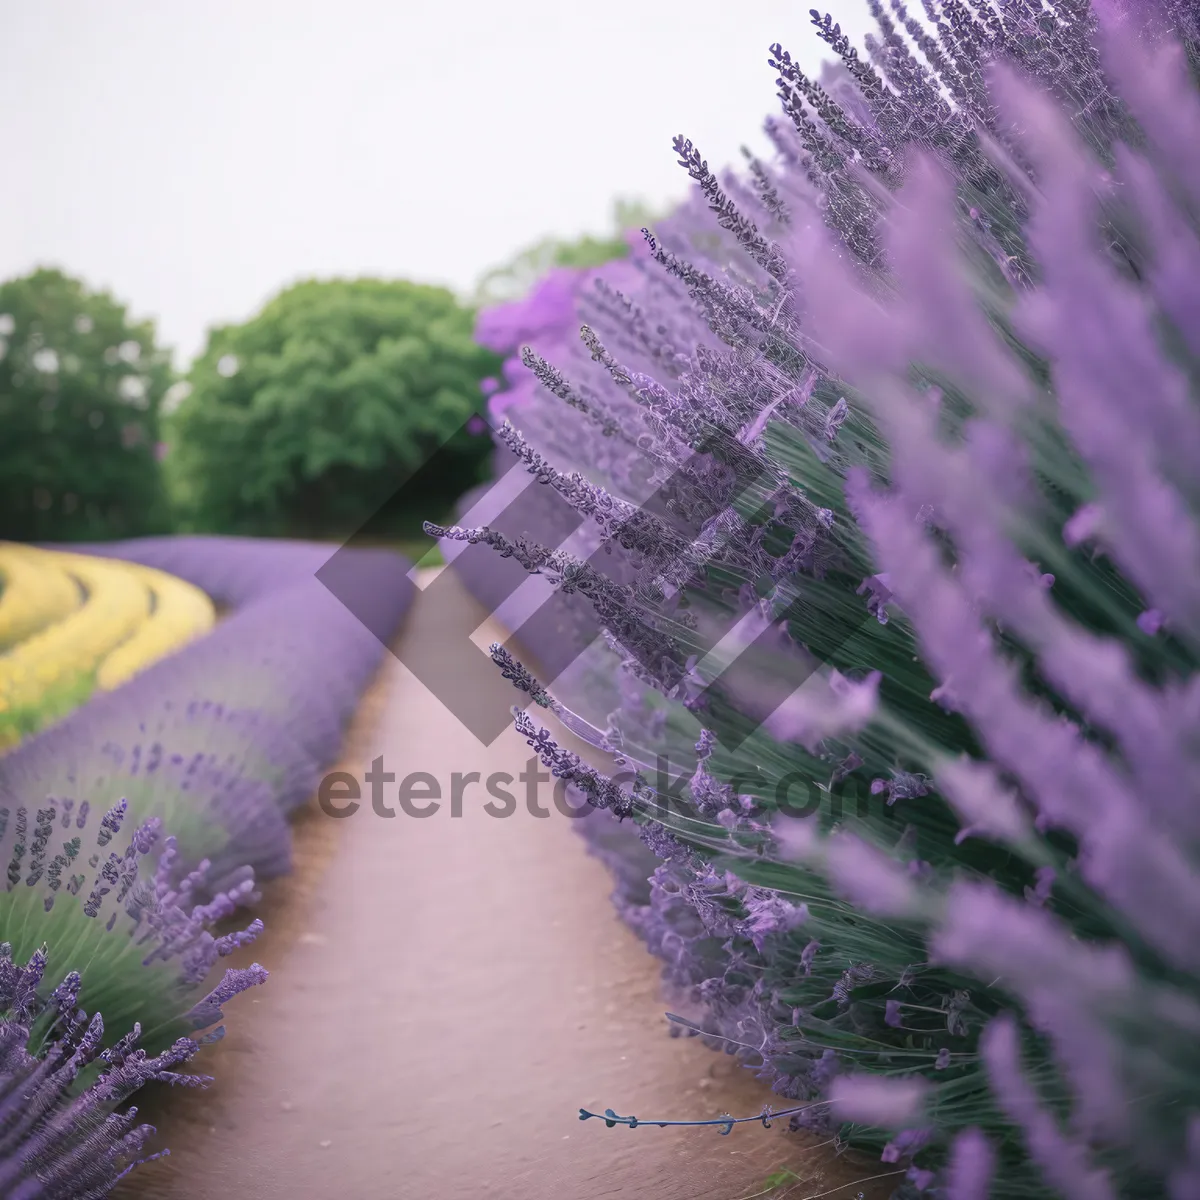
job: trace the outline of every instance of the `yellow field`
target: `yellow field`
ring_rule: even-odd
[[[81,702],[94,688],[111,689],[210,628],[216,619],[213,605],[204,593],[182,580],[150,568],[109,559],[0,543],[0,651],[0,747],[12,744]]]
[[[60,620],[80,607],[83,597],[80,588],[57,557],[28,547],[0,542],[0,644],[0,654],[7,651],[45,626]]]
[[[206,594],[183,580],[154,569],[129,564],[129,569],[139,576],[154,599],[153,611],[130,637],[106,656],[97,671],[96,679],[99,689],[108,690],[124,682],[144,668],[211,628],[215,619],[214,605]]]

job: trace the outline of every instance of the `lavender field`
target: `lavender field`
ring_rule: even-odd
[[[806,27],[823,65],[778,42],[767,53],[780,107],[735,169],[678,135],[672,146],[688,196],[639,228],[625,206],[615,236],[534,246],[467,303],[424,285],[357,279],[291,284],[246,324],[216,327],[183,383],[131,325],[88,378],[145,415],[122,443],[120,503],[86,499],[35,466],[0,541],[0,1200],[282,1196],[876,1200],[1200,1200],[1200,6],[1176,0],[869,0],[867,38],[814,9]],[[0,359],[0,422],[36,370],[44,434],[87,373],[51,344],[51,304],[85,302],[62,278],[31,277],[0,297],[13,311]],[[117,310],[95,298],[61,328],[84,340]]]

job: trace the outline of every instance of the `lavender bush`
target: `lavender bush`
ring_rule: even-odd
[[[140,1021],[148,1045],[157,1049],[198,1028],[208,1027],[219,1015],[202,988],[217,960],[254,941],[263,926],[257,919],[242,930],[214,937],[209,928],[233,915],[254,889],[253,871],[243,867],[235,883],[203,904],[196,900],[209,881],[210,865],[203,861],[191,872],[182,871],[177,839],[161,837],[162,822],[153,817],[121,839],[130,806],[123,800],[106,811],[67,799],[51,800],[35,810],[0,808],[0,854],[7,865],[0,908],[0,939],[18,959],[26,959],[48,944],[78,967],[75,989],[85,1006],[105,1013],[110,1032],[122,1034]],[[230,976],[241,981],[228,996],[264,977],[259,967]],[[154,854],[152,874],[146,870],[147,856]]]
[[[68,976],[46,1001],[37,994],[47,957],[39,951],[23,969],[12,962],[9,946],[0,947],[0,1102],[5,1112],[0,1136],[0,1188],[10,1200],[70,1200],[83,1196],[103,1197],[133,1168],[164,1153],[138,1158],[155,1128],[136,1122],[137,1108],[118,1114],[113,1110],[146,1081],[204,1083],[203,1077],[183,1075],[175,1071],[199,1046],[187,1038],[154,1059],[135,1049],[136,1036],[105,1052],[98,1050],[104,1022],[98,1015],[89,1022],[84,1010],[74,1008],[75,976]],[[102,1074],[79,1096],[71,1091],[81,1073],[101,1056]],[[32,1025],[42,1017],[50,1020],[50,1031],[35,1053],[27,1049]]]
[[[860,57],[828,15],[811,19],[838,61],[817,83],[778,46],[771,51],[786,119],[767,122],[777,159],[719,179],[687,139],[675,143],[698,199],[652,236],[628,286],[588,280],[581,355],[523,359],[542,386],[507,408],[503,443],[597,529],[601,553],[586,559],[489,528],[434,529],[447,539],[488,545],[545,577],[595,615],[620,670],[621,705],[604,719],[587,710],[589,696],[554,697],[498,647],[493,656],[516,685],[638,776],[628,787],[583,764],[524,713],[517,724],[554,773],[634,828],[659,862],[652,873],[601,812],[585,822],[605,857],[621,866],[617,902],[665,963],[684,1029],[741,1056],[789,1100],[814,1101],[795,1121],[880,1153],[910,1195],[1088,1198],[1200,1196],[1200,757],[1195,732],[1200,711],[1200,12],[1192,1],[1134,5],[930,0],[921,24],[897,1],[871,4],[880,31]],[[666,806],[654,762],[689,762],[684,802]],[[819,800],[806,820],[781,811],[781,781]]]
[[[122,802],[97,819],[87,806],[64,801],[31,813],[0,810],[0,850],[8,861],[6,899],[0,910],[0,1194],[15,1200],[61,1200],[104,1196],[135,1165],[154,1127],[136,1123],[137,1108],[118,1113],[117,1108],[148,1081],[203,1087],[209,1079],[178,1072],[202,1046],[223,1036],[222,1004],[267,977],[261,966],[229,970],[214,989],[206,982],[216,961],[253,940],[263,927],[257,920],[243,931],[214,937],[209,927],[232,914],[253,880],[203,906],[191,902],[207,866],[180,878],[174,838],[162,839],[158,820],[141,824],[118,852],[126,807]],[[76,966],[64,975],[48,975],[51,964]],[[144,864],[157,847],[152,873]],[[83,832],[96,835],[85,850]]]
[[[201,587],[234,611],[208,634],[111,692],[102,694],[0,760],[0,805],[37,804],[50,795],[104,806],[124,799],[138,821],[158,817],[176,834],[182,867],[210,861],[206,888],[219,892],[238,886],[246,866],[265,879],[290,869],[289,814],[309,798],[321,774],[338,755],[345,726],[384,653],[384,641],[394,633],[412,595],[405,559],[385,551],[355,550],[338,556],[338,592],[363,598],[355,617],[314,576],[330,556],[329,547],[245,539],[149,539],[103,547],[103,552],[170,571]]]

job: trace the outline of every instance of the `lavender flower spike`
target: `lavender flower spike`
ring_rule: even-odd
[[[674,145],[695,191],[620,264],[562,274],[482,327],[515,362],[491,402],[510,422],[502,451],[534,472],[526,531],[457,530],[587,602],[604,637],[553,683],[555,701],[591,742],[644,775],[619,797],[524,717],[520,729],[556,771],[608,803],[577,826],[615,874],[617,910],[660,959],[680,1029],[732,1054],[788,1099],[815,1104],[795,1124],[906,1165],[897,1200],[932,1189],[949,1199],[1195,1195],[1200,1161],[1200,413],[1200,12],[1193,0],[1059,0],[925,4],[921,21],[899,0],[869,2],[878,35],[860,49],[828,13],[809,16],[832,61],[813,79],[781,44],[770,47],[783,113],[765,127],[777,155],[742,178],[713,170],[685,138]],[[646,763],[685,760],[681,803],[654,813]],[[579,651],[552,629],[532,636],[531,658],[566,662]],[[586,561],[558,552],[582,514],[594,527]],[[537,685],[501,655],[497,664],[536,703]],[[491,587],[482,553],[471,566],[481,596]]]
[[[948,1168],[947,1191],[949,1200],[988,1200],[989,1185],[995,1166],[995,1155],[985,1135],[977,1128],[970,1128],[959,1134],[953,1144]]]
[[[47,1000],[37,992],[49,957],[44,949],[35,953],[24,968],[13,962],[7,942],[0,949],[0,1193],[15,1200],[70,1200],[107,1195],[115,1184],[136,1167],[168,1152],[142,1156],[154,1127],[136,1123],[137,1108],[118,1113],[117,1108],[145,1083],[157,1081],[188,1086],[206,1086],[209,1077],[179,1073],[200,1047],[185,1037],[152,1058],[136,1047],[141,1027],[136,1025],[114,1048],[101,1052],[104,1025],[98,1013],[90,1019],[76,1004],[79,976],[70,973]],[[98,1077],[81,1092],[76,1085],[85,1069],[98,1061]],[[35,1024],[46,1031],[44,1038],[31,1038]]]
[[[264,926],[256,920],[243,929],[215,937],[210,927],[233,914],[255,889],[252,873],[206,904],[196,903],[196,892],[210,892],[208,864],[181,875],[175,838],[163,837],[157,817],[122,836],[121,822],[126,806],[117,803],[106,813],[81,807],[77,816],[66,802],[51,800],[35,814],[31,839],[27,810],[18,807],[0,841],[0,857],[9,857],[8,889],[0,909],[0,936],[18,956],[33,955],[44,939],[68,940],[83,967],[72,986],[81,1004],[104,1011],[110,1035],[124,1035],[138,1022],[149,1031],[149,1050],[160,1051],[195,1027],[196,1005],[213,966],[236,947],[252,943]],[[83,840],[90,820],[97,827],[92,848]],[[75,816],[68,831],[61,829],[63,817]],[[211,1023],[220,1017],[219,1001],[214,1005]],[[242,986],[266,977],[258,967],[257,974]],[[10,815],[0,808],[0,821]]]
[[[921,1114],[930,1087],[919,1080],[882,1078],[864,1074],[842,1076],[835,1080],[829,1091],[829,1099],[834,1113],[839,1119],[888,1128],[901,1129],[913,1123]]]

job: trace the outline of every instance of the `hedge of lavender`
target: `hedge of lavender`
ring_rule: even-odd
[[[289,814],[310,796],[322,772],[336,758],[345,726],[414,593],[403,557],[381,549],[342,551],[337,557],[337,591],[356,600],[357,617],[314,575],[332,555],[331,547],[235,538],[180,537],[105,545],[90,549],[167,570],[199,586],[234,611],[211,632],[109,693],[101,694],[0,761],[0,803],[36,795],[78,795],[103,806],[125,797],[138,819],[161,817],[171,830],[189,867],[207,857],[217,886],[226,886],[248,864],[261,879],[287,872],[290,862]]]
[[[184,579],[205,591],[217,605],[237,609],[280,590],[286,586],[309,582],[330,558],[335,548],[327,544],[302,541],[199,535],[142,538],[98,544],[73,546],[69,549],[151,566]],[[383,562],[379,552],[372,552],[365,561]],[[355,561],[362,561],[362,551],[355,551]]]
[[[929,3],[921,25],[896,1],[871,6],[880,30],[861,57],[828,15],[811,20],[836,60],[818,83],[772,46],[784,116],[766,124],[778,155],[719,179],[687,139],[675,143],[697,195],[617,277],[604,267],[564,293],[583,319],[582,352],[554,334],[513,369],[501,440],[543,485],[593,523],[620,570],[486,527],[433,529],[448,540],[489,546],[568,593],[604,628],[622,700],[605,721],[586,711],[589,695],[554,696],[498,647],[493,657],[516,685],[638,776],[628,785],[583,765],[525,713],[517,724],[555,774],[638,831],[641,847],[601,823],[592,836],[619,873],[618,904],[665,962],[683,1027],[744,1058],[796,1109],[794,1123],[872,1150],[896,1171],[900,1195],[1103,1198],[1200,1196],[1200,670],[1200,12],[1193,0],[1128,6],[1082,0]],[[683,800],[666,803],[654,763],[664,752],[688,780]],[[807,817],[784,810],[781,780],[819,801]],[[656,488],[669,500],[653,512],[641,506]]]
[[[77,548],[162,568],[191,581],[234,610],[213,631],[112,691],[100,695],[0,759],[0,859],[8,864],[0,946],[0,1195],[24,1198],[102,1196],[137,1161],[151,1129],[115,1109],[145,1081],[205,1082],[174,1070],[202,1044],[222,1035],[221,1025],[196,1041],[191,1035],[219,1022],[223,1002],[266,977],[260,966],[229,972],[214,990],[207,979],[216,961],[256,938],[262,922],[217,937],[208,929],[257,899],[257,881],[289,870],[291,849],[288,816],[309,797],[340,749],[343,732],[413,594],[404,559],[387,551],[343,550],[329,568],[331,547],[246,539],[176,538]],[[357,609],[354,616],[315,575],[316,571]],[[96,834],[94,851],[82,849],[89,821]],[[152,872],[141,864],[154,852]]]
[[[129,808],[123,801],[104,813],[67,799],[48,798],[28,830],[26,809],[0,809],[0,844],[10,856],[0,958],[0,1193],[11,1200],[70,1200],[103,1196],[137,1164],[154,1127],[137,1123],[137,1108],[116,1109],[148,1081],[204,1087],[210,1079],[178,1071],[201,1047],[224,1036],[222,1005],[268,976],[260,965],[228,970],[214,988],[209,977],[218,960],[255,940],[263,925],[257,920],[241,931],[215,936],[209,928],[231,915],[245,899],[245,885],[198,904],[198,886],[206,882],[206,866],[181,874],[177,844],[154,818],[137,827],[119,852],[115,849]],[[83,836],[94,833],[87,853]]]
[[[629,446],[594,437],[594,430],[578,408],[563,410],[555,396],[574,403],[577,399],[564,375],[551,366],[549,360],[570,362],[578,341],[580,304],[594,289],[599,305],[623,305],[625,294],[636,294],[654,282],[624,259],[586,270],[559,268],[550,272],[525,298],[482,311],[477,324],[476,339],[505,357],[502,383],[490,381],[489,416],[496,427],[515,413],[523,432],[540,447],[567,460],[586,445],[592,471],[609,481],[619,477],[623,494],[642,500],[651,494],[651,480],[629,454]],[[617,698],[614,688],[595,678],[597,627],[591,615],[551,594],[553,589],[525,587],[520,597],[514,593],[529,574],[515,557],[498,557],[485,547],[442,539],[441,550],[448,564],[485,608],[515,630],[534,620],[539,665],[555,676],[558,690],[571,689],[600,706]],[[458,518],[487,523],[494,532],[567,549],[583,559],[603,552],[606,576],[618,582],[633,583],[637,567],[592,523],[582,519],[571,505],[535,486],[518,490],[495,482],[511,473],[521,476],[522,461],[500,440],[493,453],[493,480],[468,492],[457,505]],[[635,259],[645,254],[640,239],[630,245]],[[516,353],[525,341],[535,342],[539,350]]]

